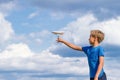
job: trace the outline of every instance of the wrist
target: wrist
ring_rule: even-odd
[[[62,40],[59,42],[66,43],[64,42],[66,41]]]

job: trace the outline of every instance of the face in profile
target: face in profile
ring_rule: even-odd
[[[94,38],[91,34],[89,38],[89,42],[92,46],[93,45],[95,41],[95,36]]]

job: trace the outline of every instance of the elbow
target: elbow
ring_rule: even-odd
[[[80,47],[75,47],[74,50],[82,51],[82,48]]]

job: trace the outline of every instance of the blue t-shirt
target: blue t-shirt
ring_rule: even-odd
[[[95,47],[91,46],[85,46],[87,47],[82,47],[82,49],[85,53],[87,55],[88,61],[90,72],[90,78],[94,78],[97,70],[98,68],[99,62],[99,58],[100,56],[104,56],[104,51],[102,47],[100,46]],[[103,74],[104,72],[104,70],[103,69],[102,69],[99,75],[100,78]]]

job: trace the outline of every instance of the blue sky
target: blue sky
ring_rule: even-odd
[[[53,31],[63,31],[65,32],[63,36],[60,36],[66,40],[79,46],[84,46],[89,45],[88,41],[90,30],[94,29],[98,29],[102,30],[105,34],[105,39],[101,45],[105,50],[105,63],[104,67],[107,74],[109,80],[117,80],[120,73],[119,69],[120,67],[119,63],[120,57],[120,31],[119,33],[120,27],[120,12],[119,8],[120,0],[91,0],[93,1],[85,0],[66,0],[62,1],[52,0],[31,0],[27,1],[23,0],[0,0],[0,79],[3,80],[62,80],[89,80],[89,71],[88,67],[87,60],[83,52],[76,51],[69,48],[62,44],[56,42],[56,36],[51,33]],[[116,74],[110,74],[114,72]]]

